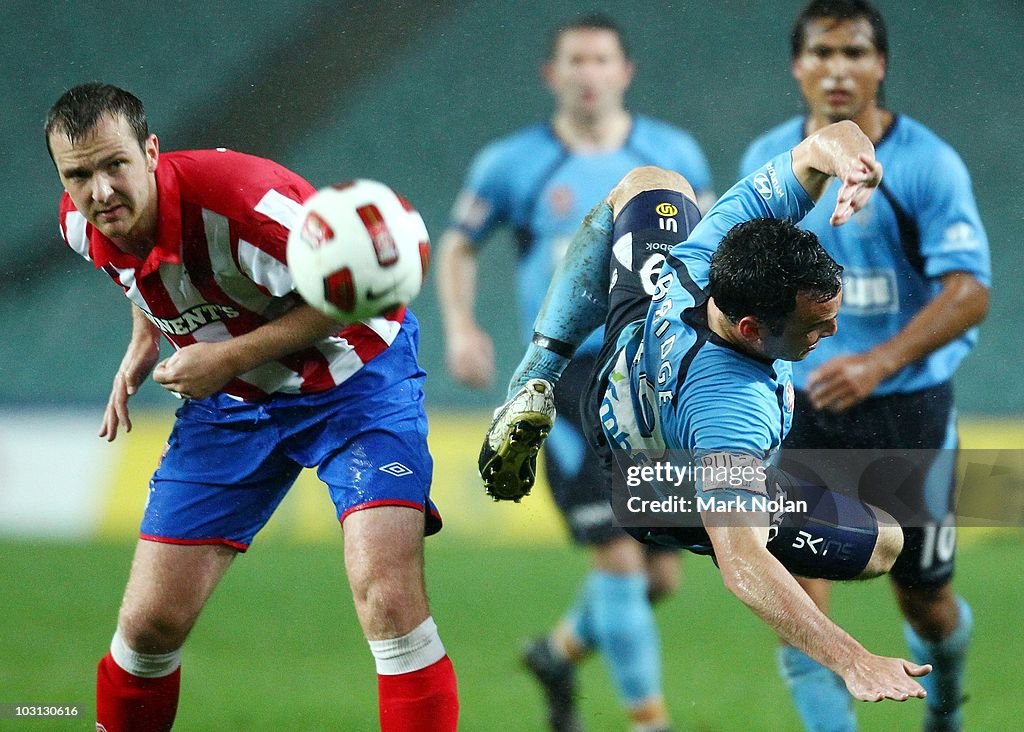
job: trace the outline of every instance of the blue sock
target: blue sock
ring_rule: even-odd
[[[919,664],[930,663],[933,667],[932,672],[919,680],[928,693],[926,702],[930,712],[939,717],[953,730],[962,724],[960,705],[963,696],[962,683],[967,652],[973,627],[973,617],[970,607],[963,598],[957,597],[956,601],[959,609],[959,623],[955,630],[947,637],[937,642],[929,642],[919,637],[909,624],[904,624],[904,634],[913,660]]]
[[[577,595],[576,601],[573,606],[564,617],[564,621],[572,630],[576,640],[588,648],[594,648],[596,643],[593,625],[591,608],[592,584],[589,574]]]
[[[618,693],[629,708],[648,699],[661,696],[661,672],[660,641],[652,610],[647,597],[647,579],[642,573],[623,575],[593,570],[587,580],[587,611],[579,617],[588,619],[594,648],[603,654]]]
[[[852,707],[852,698],[840,677],[802,652],[788,645],[782,645],[778,651],[779,671],[790,690],[799,715],[808,732],[850,732],[856,729],[856,721]]]

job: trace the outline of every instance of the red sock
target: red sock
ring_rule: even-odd
[[[455,673],[450,659],[446,655],[430,666],[413,672],[395,675],[378,675],[379,717],[382,732],[456,732],[459,706]]]
[[[97,728],[112,732],[165,732],[171,729],[176,714],[180,685],[180,667],[167,676],[156,678],[145,678],[132,675],[117,665],[109,653],[98,663],[96,695],[97,715]]]

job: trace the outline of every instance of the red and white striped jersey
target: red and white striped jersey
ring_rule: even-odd
[[[178,349],[196,342],[217,342],[250,332],[300,303],[285,258],[288,232],[297,222],[302,202],[315,191],[307,181],[272,161],[223,149],[161,153],[156,172],[158,203],[157,242],[145,261],[123,252],[84,219],[65,192],[60,203],[61,232],[68,245],[98,268],[102,268]],[[401,327],[403,308],[396,312],[345,327],[311,347],[260,366],[230,381],[222,391],[253,402],[275,393],[306,393],[324,391],[346,380],[393,342]]]

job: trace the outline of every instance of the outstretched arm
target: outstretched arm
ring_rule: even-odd
[[[805,139],[792,150],[792,167],[795,175],[813,200],[818,200],[824,192],[831,177],[838,177],[842,182],[835,209],[830,220],[831,225],[839,225],[846,222],[857,211],[863,208],[882,178],[882,166],[875,158],[874,147],[868,138],[853,121],[842,121],[825,127]]]
[[[913,697],[923,698],[926,692],[914,678],[927,674],[932,669],[901,659],[874,655],[822,613],[783,566],[766,548],[768,534],[766,514],[746,514],[752,524],[745,526],[721,526],[721,515],[701,513],[713,546],[724,583],[728,589],[750,608],[784,640],[840,675],[855,698],[862,701],[903,700]],[[759,516],[764,518],[764,525],[756,525]]]

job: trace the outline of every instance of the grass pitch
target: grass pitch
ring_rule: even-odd
[[[340,540],[334,543],[298,544],[275,540],[257,541],[249,554],[239,558],[207,608],[186,648],[183,670],[183,695],[176,728],[187,731],[330,730],[376,730],[376,690],[372,659],[359,632],[343,574]],[[459,675],[463,731],[534,732],[543,729],[544,712],[538,691],[516,662],[520,639],[547,628],[562,612],[586,567],[582,553],[561,547],[515,547],[449,540],[442,534],[428,541],[428,576],[434,614]],[[77,720],[0,720],[0,729],[91,730],[94,665],[108,644],[131,555],[131,544],[43,544],[1,542],[0,703],[84,704],[85,717]],[[710,560],[688,557],[683,591],[657,608],[664,649],[665,692],[680,730],[798,730],[799,724],[775,668],[772,633],[725,591]],[[1024,544],[1018,531],[967,532],[960,551],[956,586],[974,605],[977,627],[968,673],[966,717],[970,729],[1019,730],[1024,710],[1019,596],[1024,573]],[[838,587],[834,597],[836,619],[876,653],[905,654],[898,615],[885,580]],[[590,731],[620,731],[627,727],[601,660],[594,658],[583,667],[581,705]],[[863,730],[918,730],[923,702],[858,704]]]

